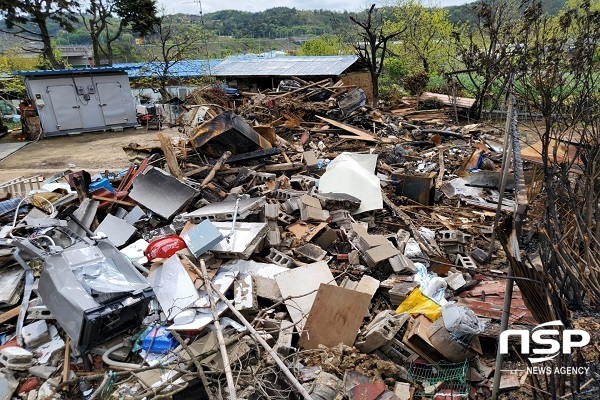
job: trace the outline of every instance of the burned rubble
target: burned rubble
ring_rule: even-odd
[[[325,80],[281,85],[278,92],[243,95],[243,99],[203,99],[201,90],[189,97],[178,138],[159,137],[161,144],[149,149],[133,144],[124,149],[134,160],[128,170],[91,176],[85,171],[69,171],[32,182],[21,179],[0,186],[0,298],[2,330],[0,400],[84,397],[141,399],[189,396],[212,399],[333,399],[490,398],[494,376],[501,373],[500,391],[514,390],[526,384],[528,375],[507,375],[495,369],[494,362],[505,297],[508,264],[505,234],[492,238],[496,213],[507,215],[520,205],[518,182],[511,174],[502,190],[503,130],[480,124],[454,125],[450,109],[416,110],[413,102],[382,110],[367,107],[365,93],[358,88]],[[515,286],[511,296],[509,327],[530,330],[540,321],[525,293]]]

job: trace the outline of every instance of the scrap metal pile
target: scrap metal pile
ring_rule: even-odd
[[[0,201],[1,369],[0,400],[18,396],[27,400],[50,398],[155,398],[187,396],[215,399],[332,399],[489,398],[505,287],[506,258],[498,242],[488,262],[491,232],[498,200],[502,146],[501,131],[481,125],[455,126],[444,109],[417,111],[412,103],[382,111],[368,107],[363,90],[323,81],[280,86],[281,92],[254,95],[234,110],[222,105],[190,104],[181,135],[174,140],[159,132],[160,146],[149,148],[132,144],[125,149],[135,161],[128,170],[91,176],[85,171],[59,173],[28,188],[22,179],[3,186],[4,200]],[[509,325],[530,328],[537,321],[515,286]],[[503,375],[501,390],[518,389],[527,376]],[[515,199],[508,193],[500,209],[509,215],[515,207]]]

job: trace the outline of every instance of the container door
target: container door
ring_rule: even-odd
[[[122,91],[122,85],[118,82],[106,82],[97,84],[98,95],[100,100],[100,107],[101,107],[106,125],[123,124],[129,122],[126,114]]]
[[[56,86],[48,86],[47,90],[49,94],[57,124],[56,128],[60,131],[84,128],[80,112],[81,105],[77,102],[77,99],[75,89],[73,85],[58,85]]]

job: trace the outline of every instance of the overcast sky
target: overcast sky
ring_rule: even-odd
[[[247,11],[262,11],[266,9],[280,6],[301,9],[323,9],[341,11],[346,10],[351,11],[355,11],[366,8],[373,1],[363,0],[281,0],[277,1],[267,0],[257,0],[249,1],[231,0],[227,1],[221,0],[201,0],[203,13],[207,13],[227,9],[231,9]],[[158,0],[158,2],[164,5],[167,13],[183,13],[194,14],[199,12],[199,6],[198,1],[188,0]],[[440,0],[433,2],[443,6],[465,4],[474,0]],[[374,1],[379,4],[385,4],[381,1]]]

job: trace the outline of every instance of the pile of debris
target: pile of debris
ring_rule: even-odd
[[[0,257],[2,325],[0,400],[18,396],[30,400],[69,397],[81,392],[86,399],[171,397],[185,391],[201,398],[337,399],[489,398],[495,350],[502,313],[507,262],[499,246],[488,259],[495,209],[510,213],[518,200],[499,196],[502,147],[499,131],[481,125],[453,126],[444,110],[420,111],[409,106],[384,111],[368,108],[363,90],[326,81],[312,82],[283,82],[279,92],[252,95],[236,110],[204,104],[188,105],[181,137],[174,141],[159,132],[160,146],[146,149],[133,144],[124,149],[136,161],[128,170],[91,176],[85,171],[67,171],[26,187],[22,179],[0,186]],[[515,287],[509,325],[529,328],[537,323]],[[501,390],[518,389],[527,376],[507,375],[502,377]]]

